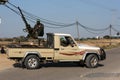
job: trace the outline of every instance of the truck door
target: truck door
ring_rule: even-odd
[[[56,55],[57,59],[62,60],[78,60],[79,58],[80,57],[76,54],[79,50],[73,39],[69,36],[60,36],[60,46],[58,55]]]

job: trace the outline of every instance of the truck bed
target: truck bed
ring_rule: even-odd
[[[53,57],[54,49],[52,48],[47,47],[43,46],[31,45],[18,45],[20,46],[16,45],[9,45],[7,51],[8,57],[11,58],[22,58],[28,53],[36,53],[40,54],[41,57],[49,57],[47,56],[52,57]]]
[[[6,46],[9,48],[50,48],[46,46],[44,46],[33,45],[25,44],[21,45],[17,44],[11,44]]]

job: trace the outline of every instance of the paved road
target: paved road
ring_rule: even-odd
[[[20,68],[20,66],[16,64],[13,65],[16,67],[0,72],[0,80],[120,80],[120,48],[116,48],[111,50],[106,51],[107,55],[107,57],[106,61],[100,62],[100,64],[98,68],[93,69],[89,69],[85,67],[81,67],[79,66],[75,63],[63,63],[55,64],[51,64],[43,65],[45,66],[40,69],[36,70],[29,70]]]

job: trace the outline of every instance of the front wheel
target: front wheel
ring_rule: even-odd
[[[30,55],[26,57],[25,62],[25,67],[28,69],[38,69],[40,66],[40,62],[39,58],[35,55]]]
[[[98,66],[98,57],[96,55],[92,54],[88,56],[87,57],[85,61],[86,65],[86,67],[90,68],[94,68]]]

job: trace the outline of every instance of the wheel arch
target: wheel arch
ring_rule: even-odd
[[[39,58],[41,58],[41,56],[39,52],[26,52],[22,60],[23,63],[24,61],[25,60],[27,56],[31,55],[35,55]]]
[[[98,59],[99,60],[100,60],[100,56],[96,53],[88,53],[84,54],[82,59],[83,59],[84,62],[88,56],[94,54],[92,55],[96,55]]]

